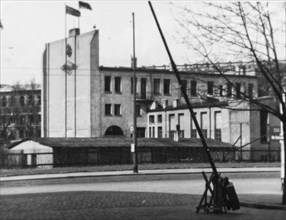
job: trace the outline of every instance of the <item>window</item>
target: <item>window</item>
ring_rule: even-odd
[[[149,123],[154,123],[154,115],[150,115],[149,118]]]
[[[170,95],[170,79],[164,79],[164,95]]]
[[[15,106],[16,102],[15,96],[12,95],[10,98],[10,106]]]
[[[105,92],[111,92],[111,77],[109,76],[105,76]]]
[[[197,130],[192,128],[191,131],[191,138],[197,138]]]
[[[29,95],[28,100],[28,104],[29,106],[33,106],[34,104],[34,99],[32,95]]]
[[[140,105],[136,105],[136,110],[135,108],[136,114],[137,117],[141,116],[141,109]]]
[[[241,98],[241,83],[236,83],[236,98]]]
[[[131,79],[131,94],[133,94],[133,76]],[[135,81],[136,83],[137,86],[137,77]],[[137,88],[136,87],[136,89],[137,89]]]
[[[182,87],[185,93],[187,94],[187,80],[182,80]]]
[[[157,121],[158,123],[162,123],[162,115],[158,115],[157,118],[158,116]]]
[[[207,117],[207,113],[206,112],[202,112],[201,115],[201,126],[202,132],[205,138],[209,137],[207,135],[207,134],[208,128],[207,130],[208,126],[208,122],[209,122]]]
[[[117,93],[121,93],[121,77],[115,77],[115,92]]]
[[[193,80],[191,80],[191,96],[196,96],[197,95],[196,90],[197,92],[197,81]]]
[[[2,99],[2,107],[6,107],[7,103],[7,99],[6,96],[3,96]]]
[[[160,138],[162,138],[162,127],[160,125],[158,128],[158,133],[157,137]]]
[[[248,84],[248,91],[249,99],[252,99],[253,97],[253,84],[249,83],[251,84]]]
[[[223,86],[221,85],[219,85],[219,94],[222,98],[223,94]]]
[[[145,127],[137,127],[136,129],[137,137],[140,138],[144,138],[145,136]]]
[[[40,107],[41,103],[41,96],[39,94],[38,99],[38,104]]]
[[[154,94],[160,94],[160,79],[154,79]]]
[[[111,110],[111,104],[105,104],[105,115],[107,116],[111,116],[112,115]]]
[[[176,130],[175,116],[174,114],[170,114],[169,117],[169,136],[170,138],[174,138],[174,134]]]
[[[222,112],[218,111],[216,112],[215,113],[215,140],[217,140],[221,141],[221,113]]]
[[[232,95],[232,85],[229,81],[227,84],[227,97],[231,97]]]
[[[25,100],[24,96],[20,96],[20,105],[23,106],[25,105]]]
[[[115,104],[114,107],[114,115],[117,116],[121,116],[121,105],[119,104]]]
[[[214,82],[210,81],[208,81],[207,84],[207,90],[209,95],[213,95],[213,90]]]

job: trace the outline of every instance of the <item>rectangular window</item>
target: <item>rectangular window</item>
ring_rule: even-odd
[[[114,88],[116,93],[121,93],[121,77],[115,77],[115,88]]]
[[[241,83],[236,83],[236,98],[241,98]]]
[[[223,86],[221,84],[219,87],[219,94],[222,98],[223,94]]]
[[[170,79],[164,79],[164,95],[170,95]]]
[[[154,79],[154,89],[153,87],[154,91],[154,94],[160,94],[160,79]]]
[[[136,110],[135,108],[136,114],[137,117],[141,116],[141,110],[140,105],[136,105]]]
[[[149,118],[149,123],[154,123],[154,115],[150,115]]]
[[[222,112],[219,111],[215,112],[215,139],[221,141],[221,113]]]
[[[205,138],[207,138],[208,124],[209,120],[208,122],[207,114],[206,112],[202,112],[201,115],[201,126],[202,132]]]
[[[207,91],[209,95],[213,95],[213,91],[214,83],[215,82],[209,81],[207,83]]]
[[[111,77],[109,76],[105,76],[105,92],[111,92]]]
[[[227,84],[227,97],[231,97],[232,95],[232,85],[229,81]]]
[[[249,99],[252,99],[253,97],[253,84],[249,83],[251,84],[248,84],[248,91]]]
[[[192,118],[191,121],[191,138],[197,138],[197,132],[195,124]],[[195,112],[195,117],[197,115]]]
[[[197,138],[197,130],[195,129],[191,129],[191,138]]]
[[[105,115],[107,116],[111,116],[112,115],[111,108],[111,104],[105,104]]]
[[[114,107],[114,115],[117,116],[121,116],[121,105],[119,104],[115,104]]]
[[[197,91],[196,93],[197,89],[197,81],[193,80],[191,80],[191,96],[196,96],[197,95]]]
[[[158,115],[157,118],[158,116],[157,121],[158,123],[162,123],[162,115]]]
[[[187,80],[182,80],[182,87],[185,93],[187,94]]]
[[[133,94],[133,76],[131,79],[131,94]],[[137,77],[135,81],[136,83],[136,87],[137,85]],[[136,89],[137,91],[137,88]]]
[[[162,138],[162,127],[160,125],[158,128],[158,133],[157,137],[160,138]]]

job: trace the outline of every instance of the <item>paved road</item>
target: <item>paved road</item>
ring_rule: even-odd
[[[218,214],[203,213],[195,214],[195,208],[198,204],[204,189],[204,182],[200,179],[165,180],[147,181],[142,180],[134,182],[92,182],[92,179],[81,178],[81,182],[77,182],[72,178],[63,184],[38,185],[27,182],[27,186],[23,185],[10,187],[6,185],[0,189],[1,198],[0,205],[1,220],[8,219],[72,219],[80,220],[83,219],[144,219],[208,219],[263,219],[267,220],[284,219],[286,211],[280,210],[262,210],[242,207],[241,209],[234,212],[232,211],[227,214]],[[230,181],[234,182],[238,195],[245,194],[256,196],[264,194],[281,195],[280,185],[280,181],[279,177],[255,178],[236,178],[232,177]],[[86,184],[83,180],[88,180]]]
[[[124,182],[94,183],[87,183],[73,184],[71,179],[69,184],[51,185],[28,186],[14,187],[1,187],[0,192],[1,195],[17,194],[38,193],[56,192],[77,191],[117,191],[140,192],[156,192],[165,193],[188,194],[197,194],[201,195],[204,189],[204,182],[202,179],[186,180],[171,180],[149,181]],[[234,183],[237,194],[281,194],[280,182],[280,178],[243,178],[239,179],[235,178],[230,179]]]

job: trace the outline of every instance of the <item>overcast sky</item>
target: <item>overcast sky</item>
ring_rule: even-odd
[[[1,45],[1,84],[11,84],[17,81],[24,83],[34,79],[41,84],[42,70],[42,56],[46,43],[64,38],[65,34],[65,4],[78,9],[78,1],[27,1],[1,0],[1,21],[4,28],[0,31],[1,37],[0,41]],[[81,33],[92,31],[94,24],[99,31],[99,41],[100,65],[107,66],[130,66],[132,51],[132,12],[135,12],[136,40],[136,55],[138,62],[138,66],[145,66],[169,64],[169,60],[153,18],[147,1],[84,1],[89,3],[93,9],[92,11],[81,9],[80,25]],[[154,8],[176,63],[179,64],[200,62],[193,52],[188,50],[175,39],[176,23],[174,17],[177,12],[176,7],[166,1],[153,1]],[[67,14],[67,29],[73,28],[78,26],[78,19]],[[180,4],[190,3],[192,1],[182,1]]]
[[[41,82],[42,68],[42,55],[45,47],[45,43],[64,38],[65,34],[65,4],[78,9],[78,1],[9,1],[1,0],[1,21],[4,28],[1,31],[1,83],[6,84],[10,84],[18,81],[23,82],[27,82],[34,78],[37,82]],[[93,9],[92,11],[81,9],[80,25],[81,33],[92,31],[94,24],[99,29],[100,37],[100,65],[109,66],[130,66],[132,50],[132,12],[135,13],[136,45],[136,54],[139,66],[146,65],[158,65],[169,64],[169,60],[157,29],[149,7],[147,1],[84,1],[89,3]],[[170,9],[172,6],[167,2],[154,2],[153,5],[156,11],[158,18],[168,40],[171,48],[178,63],[184,63],[188,62],[187,55],[187,51],[183,45],[178,45],[174,39],[172,30],[176,25]],[[67,24],[68,28],[78,27],[78,21],[76,17],[67,15]]]

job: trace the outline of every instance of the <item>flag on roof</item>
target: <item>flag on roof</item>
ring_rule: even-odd
[[[78,17],[82,16],[81,15],[80,11],[77,10],[71,7],[67,6],[66,7],[66,14],[68,14]]]
[[[89,3],[84,2],[80,1],[79,2],[79,8],[83,8],[87,9],[92,10],[92,9]]]

